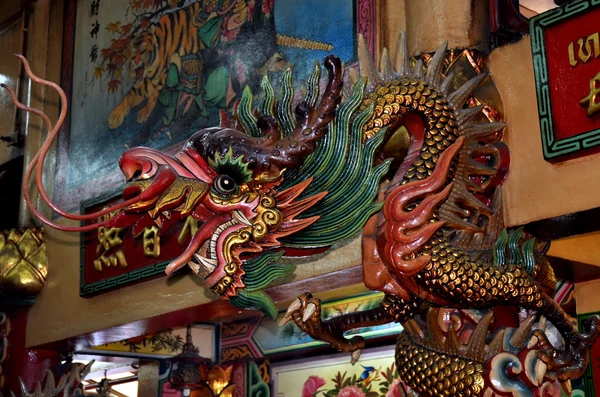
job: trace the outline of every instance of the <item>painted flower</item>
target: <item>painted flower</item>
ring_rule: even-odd
[[[322,377],[312,375],[308,378],[305,383],[302,390],[302,397],[314,397],[320,387],[324,386],[326,382]]]
[[[359,388],[355,386],[348,386],[341,389],[338,395],[338,397],[365,397],[365,395],[363,391]]]

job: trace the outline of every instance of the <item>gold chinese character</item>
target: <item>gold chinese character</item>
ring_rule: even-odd
[[[149,228],[145,228],[143,232],[143,243],[144,255],[150,257],[159,257],[160,253],[160,237],[158,233],[158,228],[155,226]]]
[[[114,248],[119,247],[122,243],[122,235],[125,229],[126,228],[108,228],[103,226],[98,228],[98,245],[96,251],[96,258],[93,263],[96,270],[101,271],[103,266],[106,267],[115,267],[119,265],[122,267],[127,267],[127,262],[125,256],[122,250],[109,254],[109,251]],[[117,213],[113,213],[107,214],[99,218],[100,222],[106,221]]]
[[[191,216],[190,216],[188,217],[187,217],[183,228],[178,238],[178,242],[180,245],[184,245],[187,235],[190,234],[190,236],[194,236],[198,229],[198,220],[197,220]]]
[[[600,111],[600,71],[594,78],[590,80],[590,90],[589,94],[580,100],[580,104],[585,107],[587,105],[587,116],[591,117]]]

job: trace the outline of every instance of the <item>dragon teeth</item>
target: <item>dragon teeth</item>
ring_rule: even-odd
[[[197,263],[193,261],[189,261],[187,264],[192,270],[195,274],[198,274],[200,270],[200,265]]]
[[[192,270],[194,273],[200,277],[205,278],[209,276],[214,270],[214,268],[212,269],[206,267],[193,261],[189,261],[187,264]]]
[[[162,214],[163,214],[165,218],[170,220],[171,219],[171,215],[170,211],[166,210],[167,211],[163,211]]]
[[[203,265],[208,268],[212,268],[213,271],[216,267],[217,265],[217,261],[216,259],[208,258],[202,256],[196,253],[194,255],[195,257],[198,261],[198,263]]]
[[[217,227],[213,233],[210,239],[209,249],[210,257],[212,258],[216,258],[216,246],[218,238],[222,232],[231,226],[232,226],[239,223],[234,219],[231,220],[226,222]]]
[[[252,224],[248,219],[241,211],[237,210],[234,210],[232,214],[233,220],[237,221],[239,223],[244,224],[250,226],[252,226]]]
[[[215,258],[217,257],[216,252],[217,236],[213,236],[213,238],[211,238],[209,245],[209,257],[211,258]]]
[[[201,277],[205,278],[214,272],[217,266],[217,260],[208,258],[202,256],[196,253],[194,255],[197,262],[192,260],[187,263],[194,273]]]

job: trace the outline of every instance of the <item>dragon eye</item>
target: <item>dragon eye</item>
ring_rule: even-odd
[[[215,178],[213,183],[213,187],[216,192],[220,194],[227,195],[231,194],[235,191],[237,187],[236,182],[232,178],[227,175],[220,175]]]

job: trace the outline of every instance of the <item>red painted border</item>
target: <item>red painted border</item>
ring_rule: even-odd
[[[376,0],[357,0],[357,32],[363,35],[367,44],[367,46],[371,54],[377,54],[377,15]]]

